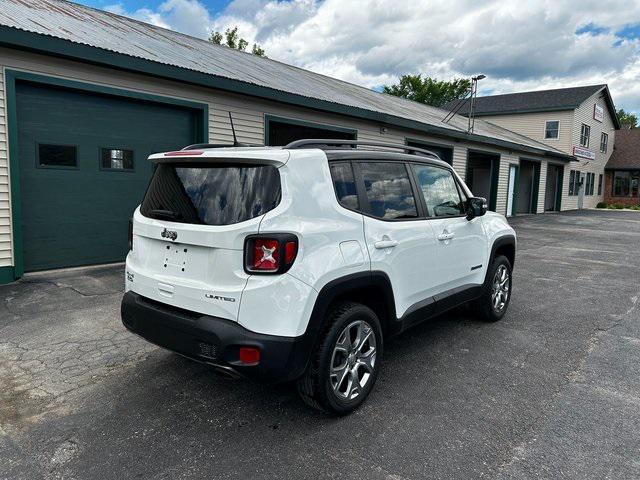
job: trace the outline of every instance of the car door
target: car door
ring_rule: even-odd
[[[357,178],[360,202],[364,216],[364,232],[372,270],[385,272],[390,279],[395,299],[397,317],[401,316],[411,307],[432,297],[436,283],[430,269],[435,260],[437,246],[431,224],[424,216],[420,205],[416,200],[417,190],[406,164],[400,161],[354,161],[354,168]]]
[[[481,216],[470,220],[466,219],[466,195],[462,190],[450,169],[433,165],[413,163],[411,167],[428,217],[433,230],[436,242],[435,250],[436,254],[432,270],[439,282],[436,293],[442,293],[473,284],[482,284],[487,266],[487,243]]]

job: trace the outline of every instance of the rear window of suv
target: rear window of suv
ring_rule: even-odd
[[[281,195],[280,175],[276,167],[265,165],[253,166],[239,165],[179,164],[159,164],[153,176],[141,206],[141,213],[146,217],[182,223],[214,225],[227,225],[242,222],[262,215],[275,208],[280,201]]]

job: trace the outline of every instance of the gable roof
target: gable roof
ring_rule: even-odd
[[[609,159],[605,168],[608,169],[640,169],[640,128],[636,128],[630,129],[624,128],[615,132],[614,146],[614,150]]]
[[[476,116],[483,116],[565,110],[571,110],[578,107],[589,98],[598,92],[603,91],[608,108],[616,128],[620,128],[612,99],[606,84],[565,88],[476,97],[474,110]],[[466,102],[457,113],[467,116],[469,112],[470,102]],[[450,110],[455,107],[457,101],[447,103],[444,108]]]
[[[0,0],[0,45],[29,50],[184,82],[350,116],[428,133],[490,144],[519,151],[571,160],[575,158],[554,148],[488,122],[476,121],[474,133],[467,134],[467,119],[458,115],[446,124],[442,122],[447,112],[437,108],[382,93],[266,58],[260,57],[125,17],[61,0]]]

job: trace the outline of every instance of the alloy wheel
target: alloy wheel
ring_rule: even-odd
[[[497,269],[493,279],[491,296],[493,310],[500,313],[505,307],[509,298],[510,276],[506,265],[502,264]]]
[[[361,394],[373,375],[376,361],[376,337],[372,328],[365,320],[356,320],[347,325],[340,334],[333,351],[330,368],[330,380],[332,389],[336,396],[344,400],[352,400]]]

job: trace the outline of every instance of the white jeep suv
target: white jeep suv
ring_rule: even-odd
[[[381,366],[384,341],[415,324],[468,301],[485,320],[496,321],[504,316],[509,304],[516,242],[515,233],[502,215],[486,211],[486,200],[474,197],[451,167],[426,150],[368,142],[324,140],[300,140],[281,148],[215,148],[204,145],[150,156],[157,167],[140,207],[134,213],[130,238],[132,248],[126,259],[126,289],[121,310],[124,325],[133,332],[158,345],[234,374],[271,382],[297,381],[301,396],[310,406],[345,415],[361,404],[373,388]]]

